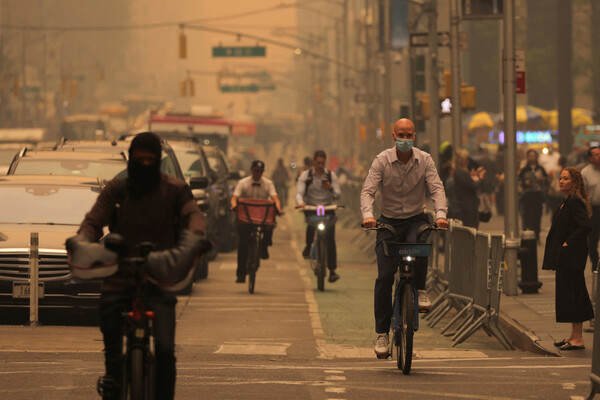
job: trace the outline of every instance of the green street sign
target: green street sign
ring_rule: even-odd
[[[212,47],[212,56],[215,57],[266,57],[266,47],[262,46],[234,46],[224,47],[218,46],[220,47]]]
[[[252,85],[221,85],[220,88],[221,92],[225,93],[242,92],[251,93],[258,92],[260,88],[259,87],[259,86],[255,84],[250,84]]]

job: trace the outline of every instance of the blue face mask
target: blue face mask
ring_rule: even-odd
[[[413,145],[413,141],[409,139],[397,139],[396,142],[396,146],[399,151],[403,152],[407,152],[411,150]]]

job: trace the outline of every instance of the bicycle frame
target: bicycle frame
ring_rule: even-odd
[[[324,291],[324,284],[327,267],[327,263],[328,257],[327,253],[329,248],[326,233],[327,227],[331,224],[335,224],[337,219],[333,213],[338,207],[337,205],[318,206],[306,205],[303,209],[308,224],[315,227],[315,234],[311,251],[311,266],[317,277],[317,286],[319,291]]]

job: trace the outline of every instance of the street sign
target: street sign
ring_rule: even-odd
[[[212,56],[215,57],[266,57],[266,46],[231,46],[225,47],[219,46],[212,48]]]
[[[478,19],[501,18],[503,17],[503,0],[462,0],[462,19]]]
[[[516,94],[526,94],[526,53],[524,49],[515,49],[515,76]]]
[[[410,35],[410,45],[413,47],[428,47],[428,33],[414,33]],[[446,47],[450,46],[450,32],[438,32],[437,36],[438,38],[438,46]]]
[[[221,85],[220,88],[221,92],[226,93],[242,92],[247,93],[254,93],[259,91],[259,86],[255,84],[251,84],[249,85]]]
[[[382,98],[381,94],[373,93],[369,94],[363,93],[356,93],[354,96],[354,101],[357,103],[377,103],[381,102]]]

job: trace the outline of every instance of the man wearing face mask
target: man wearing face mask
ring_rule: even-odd
[[[130,249],[142,242],[153,242],[155,251],[168,250],[178,251],[177,247],[185,240],[200,240],[205,231],[204,217],[195,202],[189,187],[185,182],[161,173],[160,168],[162,146],[159,138],[153,133],[145,132],[137,135],[131,143],[129,150],[128,177],[124,179],[116,178],[106,184],[94,205],[81,224],[77,237],[97,242],[103,235],[103,228],[108,225],[110,231],[120,234]],[[98,382],[104,399],[119,399],[119,388],[121,384],[121,364],[123,312],[129,309],[135,292],[135,285],[131,274],[124,270],[119,270],[116,274],[103,281],[100,305],[100,326],[103,334],[106,374]],[[155,387],[157,399],[174,399],[176,373],[174,351],[175,329],[175,305],[177,301],[175,294],[166,292],[158,286],[148,282],[147,295],[148,308],[155,312],[153,327],[155,339],[156,361],[156,378]]]
[[[425,188],[428,188],[434,207],[437,226],[441,228],[447,228],[448,224],[446,219],[447,209],[445,192],[434,163],[430,155],[422,150],[412,147],[415,136],[415,125],[408,119],[400,119],[394,124],[393,139],[396,145],[378,154],[373,162],[361,191],[361,209],[364,227],[369,228],[375,227],[377,221],[392,225],[398,234],[394,240],[402,242],[415,242],[418,229],[429,222],[425,212]],[[374,299],[374,307],[377,337],[375,347],[376,354],[381,357],[387,356],[389,351],[389,333],[392,311],[392,290],[396,268],[395,259],[384,256],[381,240],[391,240],[391,233],[381,229],[377,234],[377,244],[375,248],[378,264],[378,277],[375,284]],[[415,270],[415,281],[418,291],[419,310],[427,310],[431,308],[431,302],[425,288],[427,269],[427,258],[417,259]],[[376,221],[373,206],[376,191],[380,189],[381,215]]]

